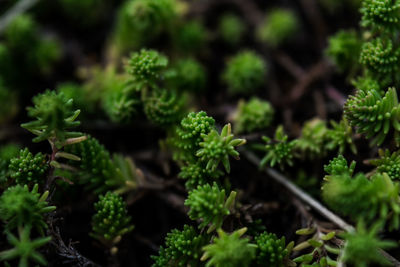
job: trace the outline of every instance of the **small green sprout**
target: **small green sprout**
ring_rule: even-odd
[[[380,158],[371,160],[370,159],[369,163],[377,167],[377,171],[381,173],[387,173],[387,174],[391,179],[396,180],[400,179],[400,152],[396,151],[392,153],[391,154],[389,150],[384,150],[380,149],[379,154]]]
[[[274,110],[270,103],[255,97],[252,97],[248,102],[244,101],[240,101],[236,112],[234,116],[235,124],[234,123],[235,129],[238,133],[249,133],[253,132],[257,130],[263,130],[267,128],[271,123],[273,119],[274,114]]]
[[[207,81],[207,77],[205,67],[196,60],[189,58],[185,58],[187,59],[182,59],[174,63],[173,68],[175,74],[172,78],[172,85],[176,88],[181,91],[187,91],[195,93],[201,93],[204,89]]]
[[[38,185],[36,184],[30,192],[27,185],[24,186],[18,185],[8,188],[0,197],[0,220],[6,223],[6,229],[11,230],[18,227],[27,226],[35,227],[42,234],[43,230],[47,228],[47,224],[46,224],[43,216],[47,213],[55,210],[56,206],[48,206],[47,199],[49,192],[45,191],[41,196],[38,192]]]
[[[191,226],[185,225],[184,226],[182,231],[175,229],[168,233],[165,239],[165,246],[161,246],[159,252],[159,256],[151,256],[154,261],[153,267],[178,266],[197,266],[202,252],[202,247],[209,243],[210,238],[206,235],[202,234],[198,234],[195,228]]]
[[[252,51],[242,51],[235,55],[235,56],[228,60],[226,67],[222,75],[222,80],[227,84],[229,92],[232,94],[240,94],[249,95],[261,86],[264,82],[267,71],[267,66],[265,62],[261,56]]]
[[[232,46],[235,46],[239,44],[242,39],[244,34],[245,34],[246,27],[244,22],[240,17],[236,15],[231,13],[228,13],[221,16],[218,27],[218,32],[224,42]]]
[[[194,189],[199,185],[204,185],[208,183],[216,182],[224,174],[220,169],[212,170],[208,169],[203,166],[199,161],[195,163],[189,163],[188,165],[182,166],[181,170],[179,174],[179,178],[185,179],[186,181],[185,185],[186,189],[190,190]]]
[[[193,53],[198,51],[205,46],[206,42],[207,42],[208,34],[206,29],[201,22],[194,20],[193,21],[189,21],[183,24],[178,30],[176,38],[176,44],[179,50],[182,51],[189,52]]]
[[[282,126],[278,126],[276,130],[274,140],[271,140],[269,137],[263,136],[263,139],[266,143],[264,150],[266,151],[266,155],[261,159],[260,166],[262,167],[268,164],[271,168],[278,164],[282,170],[286,165],[293,166],[294,148],[297,141],[288,141],[288,136],[285,134]]]
[[[400,1],[396,0],[362,0],[362,6],[360,10],[362,16],[361,25],[365,27],[371,27],[378,30],[385,30],[392,31],[396,30],[400,28]]]
[[[108,191],[105,195],[99,195],[99,201],[94,204],[96,212],[92,219],[92,231],[90,234],[92,237],[97,239],[106,245],[109,245],[113,249],[110,251],[116,251],[113,248],[121,239],[123,235],[133,230],[134,226],[130,224],[131,218],[127,212],[126,204],[122,198],[116,194]]]
[[[285,243],[285,238],[283,237],[279,239],[275,234],[271,233],[264,232],[254,237],[254,241],[257,246],[256,259],[256,263],[263,267],[266,263],[266,266],[270,266],[283,267],[284,265],[284,261],[289,253]]]
[[[201,259],[203,261],[208,260],[205,267],[246,267],[250,266],[251,261],[255,258],[256,254],[257,245],[250,243],[248,238],[240,238],[246,232],[247,228],[242,228],[230,234],[225,233],[223,230],[219,229],[218,232],[218,236],[214,239],[212,244],[202,247],[205,252]]]
[[[221,227],[223,222],[224,217],[230,214],[230,211],[233,207],[236,195],[236,191],[232,191],[229,197],[226,199],[225,189],[220,189],[215,182],[211,187],[208,183],[202,186],[199,186],[195,189],[189,192],[188,198],[186,200],[184,204],[190,208],[188,214],[190,219],[195,220],[202,220],[198,228],[203,228],[209,225],[208,234],[212,231]]]
[[[326,146],[328,129],[325,121],[317,118],[307,121],[303,126],[301,136],[297,140],[295,145],[295,149],[300,152],[303,157],[307,157],[313,159],[322,156],[326,153],[325,146]]]
[[[283,9],[274,9],[268,13],[265,20],[258,26],[257,31],[257,36],[259,40],[266,43],[275,48],[279,46],[290,39],[298,30],[300,24],[297,17],[291,10]]]
[[[11,159],[9,167],[10,173],[11,178],[15,179],[16,183],[21,184],[21,185],[35,183],[42,184],[45,180],[45,174],[49,167],[45,156],[40,152],[34,155],[26,148],[20,151],[18,156]]]
[[[343,253],[343,258],[344,262],[352,264],[355,266],[363,267],[380,265],[390,265],[390,262],[385,258],[383,256],[379,250],[384,249],[388,249],[396,247],[397,245],[395,242],[386,240],[380,240],[377,236],[379,229],[380,231],[381,225],[377,222],[371,229],[367,229],[365,225],[362,221],[359,221],[357,225],[357,230],[355,231],[342,234],[345,240],[345,243]]]
[[[32,240],[30,239],[31,229],[31,226],[18,227],[19,238],[18,238],[10,232],[6,232],[7,238],[9,243],[15,247],[11,249],[0,252],[0,261],[8,261],[19,257],[19,267],[29,267],[29,261],[31,260],[41,265],[46,266],[47,262],[43,255],[36,251],[39,248],[47,244],[51,239],[51,237],[42,237]]]
[[[338,149],[339,154],[343,154],[348,147],[353,154],[357,154],[357,149],[354,143],[353,138],[353,132],[352,128],[349,123],[344,116],[339,123],[332,120],[330,123],[332,128],[327,130],[327,138],[328,140],[326,144],[326,150],[333,150]]]
[[[231,124],[227,123],[223,128],[220,135],[214,128],[208,135],[202,133],[203,141],[199,143],[200,149],[196,152],[196,156],[202,161],[207,163],[206,168],[211,170],[215,170],[218,166],[221,161],[227,173],[229,173],[230,171],[229,155],[237,159],[239,158],[239,152],[235,150],[235,147],[243,145],[246,143],[246,139],[234,139],[234,136],[231,131]]]

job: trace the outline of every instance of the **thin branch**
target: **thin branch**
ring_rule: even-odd
[[[355,231],[354,227],[346,222],[341,218],[329,210],[319,202],[313,198],[308,194],[293,183],[287,178],[283,175],[275,170],[271,168],[267,168],[263,170],[263,171],[279,183],[284,186],[290,191],[299,199],[303,201],[313,208],[319,213],[327,219],[338,226],[342,229],[348,231]],[[261,165],[260,164],[260,160],[254,153],[244,150],[240,151],[249,161],[257,166]],[[395,258],[386,252],[380,249],[380,253],[396,267],[400,267],[400,262]]]
[[[19,1],[3,15],[0,19],[0,34],[4,31],[14,18],[25,12],[36,4],[40,0],[23,0]]]
[[[319,202],[313,198],[308,194],[290,181],[284,176],[275,170],[271,168],[267,168],[263,171],[270,176],[276,181],[283,185],[290,191],[298,198],[305,202],[310,206],[320,213],[320,214],[334,223],[342,229],[347,231],[351,231],[355,228],[346,222],[341,218],[329,210]],[[252,163],[258,166],[260,165],[260,161],[254,153],[247,151],[240,152]]]

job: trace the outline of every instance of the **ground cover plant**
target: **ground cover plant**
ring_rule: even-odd
[[[274,0],[85,0],[4,0],[0,5],[0,266],[203,266],[207,267],[300,266],[400,266],[400,107],[397,90],[400,86],[400,0]]]

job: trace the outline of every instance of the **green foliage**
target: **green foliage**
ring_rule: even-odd
[[[20,125],[38,136],[33,139],[33,142],[39,142],[47,139],[54,143],[56,147],[61,148],[66,140],[67,139],[81,136],[81,134],[77,132],[70,132],[69,129],[77,126],[81,123],[79,121],[75,121],[81,110],[75,110],[73,107],[73,99],[67,99],[63,94],[48,90],[48,91],[38,95],[33,98],[34,107],[28,107],[28,116],[36,120]]]
[[[344,248],[343,257],[344,262],[354,264],[354,266],[365,267],[369,266],[386,265],[391,265],[389,261],[385,258],[379,250],[382,249],[388,249],[398,246],[395,242],[384,240],[380,240],[377,236],[380,227],[379,223],[374,225],[371,229],[367,229],[361,220],[357,225],[357,230],[355,231],[346,233],[342,235],[345,239],[345,244]]]
[[[264,136],[262,137],[266,144],[264,148],[266,155],[262,159],[260,163],[261,166],[270,165],[268,166],[273,167],[278,163],[281,169],[288,165],[292,167],[293,163],[294,151],[293,151],[297,141],[288,141],[288,136],[285,134],[282,126],[278,126],[276,130],[274,140],[271,140],[271,138]]]
[[[200,93],[204,90],[207,80],[207,76],[205,68],[197,61],[188,57],[187,59],[182,59],[176,62],[173,67],[175,74],[172,80],[173,87],[181,91],[188,91],[196,93]]]
[[[199,143],[200,149],[196,152],[196,156],[203,162],[207,162],[206,169],[215,170],[218,166],[221,161],[227,173],[229,173],[230,171],[229,155],[237,159],[239,158],[239,152],[235,151],[235,147],[243,145],[246,143],[246,139],[234,139],[234,136],[231,131],[231,126],[232,125],[228,124],[223,127],[220,134],[214,129],[206,135],[207,134],[201,134],[203,141]]]
[[[234,46],[238,45],[241,41],[245,33],[246,27],[244,21],[238,16],[234,14],[228,13],[227,13],[222,16],[221,17],[219,21],[218,30],[219,35],[225,43],[230,44],[228,45]]]
[[[250,266],[251,261],[255,258],[256,250],[257,246],[250,243],[248,238],[240,238],[246,232],[247,228],[242,228],[230,234],[226,234],[223,230],[219,229],[218,232],[218,236],[214,239],[212,244],[203,247],[204,253],[202,260],[209,259],[205,267],[215,266],[216,267],[246,267]]]
[[[10,49],[14,61],[15,60],[20,60],[27,66],[22,66],[28,70],[37,72],[38,68],[43,73],[50,72],[52,64],[61,57],[61,49],[59,43],[52,39],[47,39],[40,36],[38,26],[31,16],[25,14],[15,17],[5,30],[5,36],[6,42]]]
[[[184,204],[190,208],[188,215],[190,219],[195,220],[202,220],[198,228],[203,228],[210,224],[209,232],[222,226],[223,220],[225,216],[230,214],[230,209],[231,209],[236,196],[236,192],[232,191],[228,199],[226,198],[225,189],[220,189],[215,182],[211,187],[208,183],[202,186],[199,186],[195,189],[189,192],[188,198],[186,199]]]
[[[161,72],[164,71],[168,64],[168,58],[154,50],[141,49],[139,52],[132,53],[127,68],[128,73],[133,77],[137,90],[141,90],[147,86],[155,86],[157,82],[161,75]]]
[[[283,237],[279,239],[275,234],[271,233],[263,232],[254,238],[255,243],[257,246],[256,259],[257,263],[261,266],[270,266],[283,267],[284,265],[283,261],[288,255],[288,251],[285,246],[285,238]]]
[[[92,231],[90,235],[95,238],[107,244],[110,243],[113,245],[120,241],[121,237],[125,234],[133,230],[134,226],[130,224],[131,218],[127,213],[127,209],[126,204],[122,198],[116,194],[108,191],[105,195],[99,195],[99,201],[94,204],[94,207],[96,211],[92,218]]]
[[[338,149],[339,154],[343,154],[348,147],[353,154],[357,154],[357,149],[353,141],[353,132],[352,128],[344,116],[339,123],[332,120],[330,123],[332,128],[327,130],[327,138],[328,140],[326,144],[326,150],[333,150]]]
[[[168,233],[165,239],[165,247],[161,246],[159,252],[159,256],[151,256],[154,261],[153,267],[178,266],[200,266],[198,264],[202,251],[201,252],[202,247],[209,243],[209,237],[203,234],[198,234],[195,228],[191,226],[185,225],[184,226],[182,231],[175,229]]]
[[[185,96],[181,94],[174,90],[160,89],[156,89],[149,93],[149,95],[145,97],[143,103],[144,107],[144,111],[148,119],[153,123],[160,126],[169,126],[179,122],[183,118],[185,114]]]
[[[6,145],[1,147],[0,148],[0,187],[2,187],[7,183],[9,175],[9,164],[11,159],[18,156],[18,154],[20,150],[19,146],[15,144],[10,143]]]
[[[362,6],[360,10],[362,16],[361,25],[365,27],[371,27],[378,30],[384,30],[391,31],[399,29],[400,23],[400,1],[396,0],[362,0]]]
[[[183,160],[187,161],[191,161],[191,158],[193,158],[196,152],[196,151],[200,149],[200,144],[203,140],[203,135],[208,135],[211,131],[215,129],[215,120],[211,117],[207,116],[207,112],[201,111],[196,113],[195,112],[191,112],[185,117],[182,120],[179,127],[176,128],[177,139],[175,140],[175,144],[179,149],[183,150],[184,156]]]
[[[377,171],[381,173],[387,173],[388,176],[392,179],[400,179],[400,152],[396,151],[392,153],[391,154],[389,150],[384,150],[380,149],[379,154],[380,158],[368,161],[372,164],[377,167]]]
[[[222,80],[226,83],[231,94],[244,94],[248,95],[252,93],[262,85],[264,81],[264,77],[267,72],[267,66],[261,56],[252,51],[242,51],[237,54],[228,61],[225,69],[222,75]]]
[[[204,185],[208,183],[212,183],[212,182],[217,180],[224,174],[221,170],[217,169],[215,170],[211,170],[203,167],[205,166],[199,162],[195,162],[197,163],[189,163],[188,165],[182,166],[181,170],[178,177],[186,180],[185,187],[186,189],[190,190],[194,189],[199,185]]]
[[[307,157],[312,159],[323,156],[326,152],[325,145],[326,147],[328,129],[326,126],[326,122],[320,119],[316,118],[306,122],[303,126],[302,130],[301,135],[297,140],[295,144],[295,149],[300,152],[303,157]]]
[[[390,227],[396,230],[399,226],[400,205],[399,192],[399,185],[391,180],[386,173],[382,174],[378,173],[374,175],[369,179],[362,173],[357,174],[353,177],[350,177],[354,169],[354,162],[348,169],[344,159],[341,157],[331,162],[326,169],[331,175],[325,177],[325,181],[322,188],[322,195],[325,202],[335,211],[344,215],[352,217],[355,220],[362,219],[369,223],[378,218],[385,220],[390,220]],[[389,216],[387,215],[393,213]]]
[[[249,133],[253,132],[257,130],[263,130],[267,128],[271,123],[273,119],[274,114],[274,110],[270,103],[255,97],[252,97],[248,102],[244,101],[240,101],[236,112],[234,116],[235,124],[235,129],[239,134],[244,132]]]
[[[133,163],[128,159],[121,158],[121,156],[115,155],[112,159],[110,154],[98,140],[90,136],[86,139],[88,140],[66,147],[67,152],[77,156],[82,160],[78,161],[69,161],[71,165],[79,168],[77,175],[77,182],[85,185],[87,189],[99,194],[109,190],[117,190],[123,192],[130,189],[130,187],[135,187],[137,174]],[[127,170],[124,173],[123,170]]]
[[[358,78],[352,81],[352,85],[357,89],[366,92],[368,92],[372,90],[375,90],[381,93],[381,95],[384,94],[384,93],[379,82],[375,79],[369,75],[363,75],[365,76],[356,77]]]
[[[48,206],[46,200],[49,192],[47,191],[41,195],[38,192],[38,185],[35,185],[30,192],[27,185],[23,186],[18,185],[10,187],[0,196],[0,219],[6,223],[6,229],[11,230],[16,228],[25,226],[34,227],[41,233],[48,227],[43,218],[44,214],[52,211],[57,208],[54,206]]]
[[[296,15],[290,10],[284,9],[274,9],[268,13],[265,20],[258,26],[257,31],[257,36],[259,40],[266,43],[274,48],[279,46],[290,39],[298,30],[300,25]]]
[[[29,267],[29,261],[31,260],[41,265],[47,265],[46,259],[38,252],[36,250],[41,247],[47,244],[51,239],[51,237],[42,237],[32,240],[30,238],[31,230],[31,226],[26,226],[22,228],[18,228],[19,236],[19,240],[16,236],[9,232],[6,232],[8,241],[14,248],[0,252],[0,261],[8,261],[19,257],[19,267]]]
[[[367,138],[376,137],[372,140],[372,144],[376,144],[378,145],[382,144],[391,127],[395,128],[396,136],[400,130],[399,118],[400,110],[398,107],[398,99],[396,91],[394,88],[389,88],[383,97],[376,90],[364,91],[358,90],[354,96],[350,96],[344,106],[344,116],[349,121],[350,125],[355,126],[358,133],[365,134]]]
[[[114,31],[114,38],[115,46],[119,53],[123,53],[132,49],[138,48],[153,39],[161,33],[169,30],[172,26],[178,15],[179,6],[177,1],[173,0],[131,0],[125,2],[121,7],[118,13],[116,27]]]
[[[357,163],[353,161],[349,166],[347,160],[341,155],[338,156],[329,161],[329,164],[324,166],[324,170],[328,175],[323,179],[328,180],[330,176],[336,176],[345,175],[350,177],[353,175],[356,164]]]
[[[205,46],[208,37],[206,29],[203,24],[198,21],[186,21],[178,30],[176,40],[176,44],[178,47],[179,51],[192,52],[196,52]]]
[[[361,50],[361,41],[356,31],[352,30],[341,30],[329,38],[328,42],[328,46],[325,52],[341,73],[342,72],[348,72],[353,73],[357,69],[358,65],[359,57]]]
[[[46,179],[45,175],[47,170],[48,170],[48,166],[45,155],[40,152],[34,155],[26,148],[20,151],[18,156],[10,160],[9,169],[11,178],[15,179],[16,183],[21,184],[21,185],[34,183],[43,184]]]
[[[360,56],[360,62],[369,70],[371,75],[382,78],[386,76],[393,77],[398,70],[398,63],[400,54],[400,49],[396,47],[393,43],[391,39],[378,37],[370,41],[363,43]]]

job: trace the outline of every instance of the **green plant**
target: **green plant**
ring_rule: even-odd
[[[198,51],[203,47],[204,47],[207,42],[208,34],[206,29],[201,22],[195,20],[189,21],[183,24],[178,30],[176,34],[176,42],[175,40],[177,46],[180,51],[190,52],[194,52]]]
[[[31,260],[41,265],[47,265],[47,262],[43,256],[43,255],[36,251],[39,248],[47,244],[51,239],[51,237],[42,237],[32,240],[30,239],[31,229],[31,226],[18,227],[19,236],[19,240],[16,236],[9,232],[6,233],[8,241],[14,248],[0,252],[0,261],[5,261],[12,260],[19,257],[19,267],[29,267],[28,261]]]
[[[230,214],[230,210],[232,209],[236,196],[236,192],[232,191],[227,199],[224,189],[220,189],[215,182],[211,187],[208,183],[202,186],[199,186],[195,189],[189,192],[188,198],[185,201],[185,205],[189,207],[188,215],[190,219],[195,220],[202,220],[198,228],[203,228],[210,224],[208,232],[221,227],[225,216]]]
[[[184,226],[182,231],[175,229],[168,233],[165,239],[165,246],[161,246],[159,252],[159,256],[152,256],[152,258],[155,262],[154,261],[153,267],[175,266],[200,266],[199,262],[201,255],[202,251],[202,247],[209,243],[210,237],[206,235],[202,234],[198,234],[195,228],[191,226],[185,225]]]
[[[288,136],[285,134],[282,126],[278,126],[276,130],[275,135],[273,141],[271,138],[264,136],[262,138],[266,143],[263,149],[267,154],[261,159],[260,166],[264,166],[268,164],[270,167],[274,167],[278,163],[281,169],[288,165],[292,167],[293,163],[294,151],[293,151],[296,144],[296,140],[288,141]]]
[[[34,155],[26,148],[20,151],[18,156],[10,160],[9,169],[11,178],[15,179],[16,183],[23,185],[24,184],[36,183],[41,184],[45,181],[45,175],[48,168],[48,164],[45,155],[41,154],[40,152]]]
[[[376,166],[377,171],[381,173],[387,173],[388,176],[392,179],[400,179],[400,156],[399,151],[396,151],[392,153],[391,154],[389,150],[384,150],[380,149],[378,153],[379,153],[380,158],[371,160],[369,161],[372,165]]]
[[[29,191],[28,186],[17,185],[12,187],[7,188],[0,197],[0,219],[6,223],[6,229],[11,230],[16,228],[25,226],[34,227],[41,233],[47,228],[44,218],[44,214],[55,210],[56,206],[48,206],[46,200],[50,192],[46,191],[41,195],[38,192],[38,185],[35,185],[31,191]]]
[[[254,237],[254,241],[257,246],[256,259],[257,263],[261,266],[269,266],[284,267],[284,259],[288,256],[289,252],[287,248],[286,250],[285,238],[283,237],[279,239],[275,234],[271,233],[264,232]]]
[[[184,117],[185,113],[185,96],[179,93],[174,90],[162,89],[153,90],[148,96],[146,96],[143,102],[144,107],[144,111],[148,119],[153,123],[160,126],[169,126],[174,124],[180,121]]]
[[[326,153],[326,145],[327,141],[328,129],[326,125],[326,122],[317,118],[308,121],[304,123],[302,130],[301,135],[296,141],[295,146],[295,150],[299,151],[300,154],[304,157],[308,157],[312,159],[322,156]]]
[[[339,154],[343,154],[348,147],[353,154],[357,154],[357,149],[354,143],[353,138],[353,132],[352,128],[349,123],[345,117],[343,117],[338,124],[336,121],[330,121],[332,128],[327,130],[326,134],[328,140],[326,144],[326,150],[338,150]]]
[[[356,31],[352,30],[342,30],[331,36],[328,41],[328,46],[325,51],[325,52],[330,59],[335,65],[340,72],[348,72],[351,74],[357,70],[358,66],[359,57],[361,49],[361,42]]]
[[[134,84],[138,91],[148,86],[156,86],[157,82],[161,75],[162,71],[164,71],[168,64],[168,58],[154,50],[141,49],[139,52],[132,53],[130,57],[129,62],[127,68],[128,73],[132,76],[134,80]]]
[[[122,236],[129,232],[133,230],[134,226],[130,222],[132,217],[128,215],[127,210],[126,204],[122,198],[116,194],[108,191],[105,195],[99,195],[99,201],[94,204],[94,207],[96,212],[92,218],[92,231],[90,234],[92,237],[97,239],[107,245],[113,246],[121,240]]]
[[[357,225],[357,231],[349,232],[342,234],[346,242],[345,243],[343,253],[343,258],[344,262],[353,264],[356,266],[364,267],[378,264],[379,265],[392,265],[389,261],[383,257],[379,250],[392,248],[398,246],[395,242],[384,240],[380,240],[377,236],[377,234],[380,229],[381,225],[377,223],[369,229],[367,229],[364,223],[361,220]]]
[[[245,33],[246,27],[244,21],[238,16],[234,14],[230,13],[225,14],[220,17],[218,27],[218,32],[223,41],[228,44],[232,46],[234,46],[238,45],[241,41]]]
[[[18,156],[19,150],[20,150],[18,145],[11,143],[4,146],[0,147],[0,188],[7,183],[9,175],[10,170],[9,169],[9,164],[11,159]]]
[[[361,25],[365,27],[371,27],[378,30],[387,30],[392,31],[400,28],[400,17],[399,13],[400,7],[400,2],[397,0],[362,0],[362,6],[360,10],[362,16]]]
[[[231,94],[244,94],[248,95],[252,93],[262,85],[264,81],[265,76],[267,72],[267,66],[263,59],[259,55],[252,51],[242,51],[237,54],[233,57],[228,60],[226,67],[222,75],[222,80],[226,83]]]
[[[253,97],[248,102],[244,101],[240,101],[236,112],[234,116],[235,128],[236,132],[241,133],[245,132],[249,133],[258,130],[263,130],[267,128],[271,123],[273,119],[274,114],[274,110],[270,103],[261,99]]]
[[[344,158],[339,158],[329,164],[326,168],[330,175],[326,177],[322,189],[322,195],[325,202],[334,210],[346,216],[350,216],[355,220],[362,219],[369,223],[378,218],[385,220],[390,220],[390,227],[395,230],[399,225],[400,206],[399,191],[399,185],[391,180],[386,173],[380,174],[381,173],[374,174],[369,180],[363,173],[359,173],[352,177],[352,173],[355,165],[354,163],[348,168]],[[393,213],[389,216],[387,215]]]
[[[272,47],[277,47],[287,41],[298,31],[299,27],[299,22],[295,14],[290,10],[278,8],[270,11],[267,15],[265,20],[258,27],[256,32],[259,40],[266,43]]]
[[[386,136],[392,127],[394,128],[396,136],[400,130],[399,117],[398,99],[396,91],[394,88],[389,88],[386,92],[384,96],[381,96],[379,92],[375,90],[365,91],[358,90],[354,96],[350,96],[344,106],[344,116],[349,121],[350,125],[355,126],[358,133],[366,134],[367,139],[375,136],[371,143],[379,145],[382,144]]]
[[[229,155],[237,159],[239,158],[239,152],[235,150],[235,147],[243,145],[246,143],[246,139],[234,139],[234,136],[231,131],[231,126],[229,123],[223,127],[220,134],[214,129],[207,134],[201,134],[203,141],[199,143],[200,149],[196,152],[196,156],[198,157],[200,161],[206,162],[206,169],[215,170],[218,166],[221,161],[227,173],[229,173],[230,171]]]
[[[218,232],[218,236],[213,241],[213,243],[202,248],[205,252],[201,259],[204,260],[208,260],[206,267],[212,266],[219,267],[245,267],[249,266],[251,262],[255,257],[257,246],[250,243],[248,238],[240,238],[246,232],[247,228],[244,228],[237,230],[230,234],[226,234],[223,230],[219,229]]]
[[[194,189],[199,185],[203,185],[214,182],[218,182],[218,180],[224,173],[218,169],[212,170],[205,168],[201,162],[197,162],[195,163],[189,163],[188,165],[182,166],[181,170],[179,173],[179,178],[185,179],[186,181],[185,185],[186,189],[190,190]]]
[[[67,139],[70,138],[80,137],[82,133],[69,131],[69,129],[77,126],[81,123],[75,120],[81,111],[73,109],[73,100],[65,98],[64,94],[49,90],[33,98],[34,107],[28,107],[28,115],[36,120],[20,125],[24,128],[30,131],[38,137],[33,138],[33,142],[38,142],[48,140],[53,143],[58,149],[64,146]]]
[[[204,89],[207,81],[207,77],[205,67],[196,60],[189,58],[179,60],[173,64],[173,68],[175,75],[171,78],[173,87],[181,91],[187,91],[197,93],[201,93]]]

